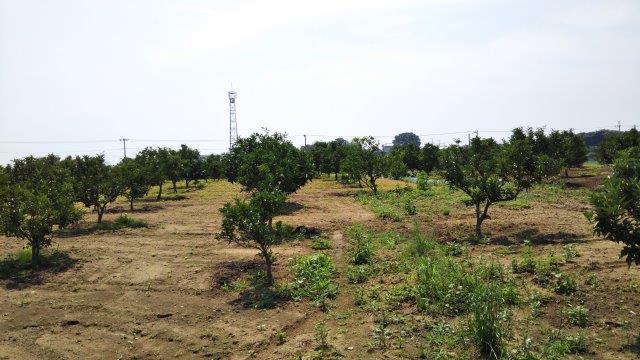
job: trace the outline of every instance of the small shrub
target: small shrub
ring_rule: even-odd
[[[323,250],[330,249],[331,247],[331,243],[329,239],[327,238],[321,237],[317,237],[312,240],[311,244],[311,248],[315,250]]]
[[[384,302],[393,307],[399,307],[403,303],[411,302],[415,301],[415,288],[410,285],[405,283],[391,286],[387,292],[383,296]]]
[[[346,274],[349,283],[356,284],[361,284],[366,282],[372,274],[373,270],[371,266],[367,265],[361,265],[357,266],[348,266]]]
[[[570,324],[578,326],[587,326],[589,323],[589,311],[586,307],[582,306],[577,306],[573,307],[569,306],[569,307],[562,309],[562,315],[567,319]]]
[[[416,206],[411,198],[406,198],[404,205],[404,209],[406,214],[409,215],[415,215],[417,212]]]
[[[444,209],[442,213],[443,215],[444,216],[448,216],[450,215],[450,211],[449,209],[445,209],[445,211]]]
[[[585,353],[588,349],[587,341],[584,336],[580,334],[572,335],[566,335],[558,330],[552,330],[552,331],[542,352],[542,358],[547,359],[564,359],[567,355]]]
[[[563,246],[563,257],[565,262],[572,262],[573,259],[580,256],[580,255],[576,249],[576,248],[575,244],[567,244]]]
[[[552,286],[552,290],[556,293],[562,295],[567,295],[572,293],[577,290],[577,284],[575,278],[569,275],[565,275],[565,274],[561,272],[557,272],[553,274],[554,278],[554,282]]]
[[[297,257],[291,266],[294,274],[294,280],[290,285],[291,293],[294,299],[308,298],[315,302],[319,306],[326,307],[326,298],[335,298],[337,291],[337,287],[333,281],[336,271],[335,265],[332,260],[327,254],[320,253]]]
[[[429,189],[428,176],[428,174],[424,171],[419,171],[416,178],[416,185],[418,190],[425,191]]]
[[[200,182],[196,182],[195,185],[196,189],[198,190],[202,190],[206,188],[206,187],[205,183]]]
[[[350,261],[352,264],[359,265],[372,263],[374,255],[374,250],[371,232],[366,231],[362,225],[356,225],[351,227],[347,230],[347,234],[350,239],[351,246],[348,252],[350,256]]]
[[[417,227],[412,234],[410,238],[409,251],[410,254],[416,256],[422,256],[433,255],[437,253],[441,250],[440,245],[435,238],[435,235],[433,234],[426,235],[421,233]]]
[[[287,333],[284,331],[280,331],[275,334],[276,345],[283,345],[287,340]]]

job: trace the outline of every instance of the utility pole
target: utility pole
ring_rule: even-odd
[[[303,135],[304,139],[304,146],[306,150],[307,144],[307,135],[305,134]]]
[[[617,126],[619,133],[621,130],[621,125],[619,120],[618,119]]]
[[[468,133],[468,145],[470,145],[471,139],[471,135],[472,134]]]
[[[123,146],[124,158],[126,158],[127,157],[126,152],[126,141],[130,140],[126,138],[122,138],[118,140],[123,142]]]

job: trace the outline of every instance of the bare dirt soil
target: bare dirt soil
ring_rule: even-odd
[[[149,223],[149,228],[69,234],[55,237],[53,247],[65,251],[75,262],[68,270],[56,273],[43,273],[37,282],[2,280],[0,291],[0,359],[205,358],[230,359],[289,359],[299,355],[308,359],[317,345],[314,327],[319,321],[327,321],[330,342],[346,359],[415,358],[428,321],[412,304],[399,309],[413,333],[405,334],[406,344],[386,350],[371,349],[373,316],[365,311],[354,311],[352,288],[341,275],[338,280],[339,292],[329,312],[324,313],[308,301],[285,301],[272,309],[260,310],[244,306],[237,291],[231,291],[226,287],[262,265],[256,250],[238,247],[215,238],[221,220],[218,208],[240,193],[238,186],[222,181],[210,181],[203,190],[184,192],[186,199],[173,201],[142,200],[130,215]],[[557,314],[563,306],[583,304],[591,310],[591,323],[586,330],[590,341],[589,352],[580,356],[595,359],[637,358],[633,342],[640,328],[640,272],[618,259],[620,247],[614,243],[592,237],[590,225],[582,214],[589,204],[575,198],[562,197],[555,201],[532,198],[523,207],[494,207],[484,229],[493,238],[490,244],[470,246],[470,252],[497,258],[506,265],[520,250],[525,239],[533,242],[536,253],[561,252],[564,244],[575,243],[580,255],[565,267],[579,276],[579,290],[568,297],[555,296],[529,331],[532,336],[542,336],[552,328],[576,329]],[[353,197],[358,190],[325,179],[315,180],[290,197],[288,211],[280,220],[295,226],[301,225],[318,230],[332,241],[332,248],[325,251],[333,257],[340,268],[345,266],[346,228],[353,223],[361,223],[372,230],[410,232],[415,221],[424,232],[436,230],[445,239],[463,241],[460,235],[474,229],[471,208],[452,208],[450,214],[419,215],[399,222],[383,219]],[[286,264],[291,257],[313,252],[307,239],[276,246],[275,278],[281,281],[291,279]],[[17,253],[24,244],[17,239],[0,237],[0,255]],[[128,207],[123,200],[104,218],[111,221]],[[87,213],[80,227],[86,229],[96,220],[95,213]],[[516,333],[522,333],[525,324],[516,319]],[[584,285],[589,276],[597,278],[597,285]],[[382,185],[388,189],[399,184],[389,181]],[[381,278],[381,285],[399,280]]]

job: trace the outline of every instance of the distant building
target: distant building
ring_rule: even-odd
[[[383,144],[382,147],[382,151],[386,154],[391,152],[393,148],[393,144]]]

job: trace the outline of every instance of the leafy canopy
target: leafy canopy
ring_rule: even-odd
[[[255,133],[248,137],[239,139],[232,148],[228,157],[227,174],[229,181],[241,183],[247,191],[265,191],[270,192],[278,190],[286,194],[294,193],[311,179],[313,171],[311,162],[307,154],[295,147],[283,134],[277,133],[272,134],[266,133]]]
[[[587,217],[595,222],[594,233],[616,242],[621,242],[624,246],[621,252],[621,257],[625,257],[629,266],[633,263],[640,266],[640,148],[635,147],[621,151],[613,166],[614,175],[605,180],[601,188],[591,196],[591,202],[595,208],[593,213],[588,213]]]

